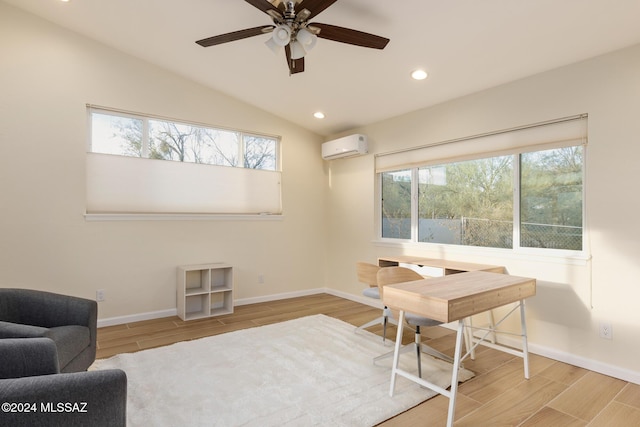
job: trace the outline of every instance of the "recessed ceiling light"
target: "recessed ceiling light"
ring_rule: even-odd
[[[318,119],[322,119],[325,118],[325,114],[322,112],[318,111],[313,114],[314,117]]]
[[[416,80],[423,80],[427,78],[427,72],[421,69],[417,69],[411,73],[411,77]]]

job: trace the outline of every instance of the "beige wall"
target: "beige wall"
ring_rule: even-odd
[[[175,309],[175,269],[176,265],[224,260],[236,266],[236,298],[248,300],[281,293],[292,293],[326,287],[357,299],[362,287],[355,280],[354,263],[358,260],[375,260],[377,256],[402,253],[505,264],[511,273],[539,278],[538,295],[529,302],[528,318],[532,347],[535,351],[640,382],[637,356],[640,352],[640,311],[636,307],[640,294],[638,261],[640,230],[636,218],[640,203],[634,194],[640,134],[640,45],[359,129],[369,136],[371,155],[325,163],[320,160],[318,136],[288,122],[114,50],[108,48],[0,3],[0,198],[0,285],[43,289],[94,298],[96,289],[105,289],[107,300],[99,304],[101,319]],[[587,222],[593,262],[521,257],[490,251],[470,252],[440,247],[427,248],[376,245],[373,154],[577,114],[589,113],[589,144],[587,162]],[[94,104],[283,136],[283,221],[163,221],[85,222],[85,185],[86,103]],[[597,325],[602,320],[613,324],[613,341],[599,339]],[[258,274],[264,274],[266,284],[258,284]]]
[[[176,265],[224,261],[235,266],[236,300],[322,288],[325,233],[323,196],[324,180],[320,150],[322,138],[291,123],[129,56],[57,27],[0,2],[0,198],[0,286],[35,288],[93,298],[97,289],[106,290],[106,301],[99,303],[100,319],[176,309]],[[263,133],[282,136],[283,168],[282,189],[284,216],[281,221],[155,221],[85,222],[85,150],[87,139],[87,103]],[[258,274],[264,275],[265,284],[258,284]]]
[[[361,286],[356,283],[354,264],[357,260],[375,261],[377,256],[404,253],[506,265],[511,274],[538,278],[538,295],[528,303],[528,321],[532,348],[536,351],[640,382],[640,371],[637,360],[640,349],[640,313],[637,302],[640,298],[640,225],[637,219],[640,208],[640,201],[635,195],[640,147],[640,120],[636,117],[640,109],[640,45],[531,77],[433,107],[353,130],[368,135],[370,142],[370,154],[362,157],[335,161],[326,166],[329,221],[328,270],[328,286],[353,295],[359,294]],[[586,167],[587,228],[593,261],[517,256],[499,251],[458,249],[449,247],[385,246],[374,243],[375,231],[374,154],[442,141],[574,115],[588,112],[589,140]],[[613,325],[613,341],[599,338],[598,325],[603,320]]]

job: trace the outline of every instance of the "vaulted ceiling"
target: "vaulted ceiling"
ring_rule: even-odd
[[[385,36],[391,40],[384,50],[369,49],[321,39],[305,59],[305,72],[290,76],[284,53],[275,54],[263,44],[271,36],[267,34],[205,48],[194,42],[210,36],[273,23],[269,16],[242,0],[50,0],[1,0],[62,26],[280,116],[322,135],[329,135],[378,121],[635,44],[640,43],[640,0],[339,0],[312,20]],[[409,75],[415,68],[424,68],[430,75],[425,81],[413,81]],[[323,111],[327,117],[321,120],[312,117],[315,111]]]

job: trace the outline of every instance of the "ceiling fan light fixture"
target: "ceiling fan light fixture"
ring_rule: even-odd
[[[269,33],[272,33],[265,44],[275,53],[281,52],[284,48],[290,75],[303,72],[305,68],[304,57],[316,44],[318,37],[351,45],[375,49],[384,49],[390,40],[386,38],[356,30],[333,25],[309,22],[314,17],[336,2],[336,0],[244,0],[248,3],[268,15],[271,19],[272,24],[243,29],[197,40],[197,44],[203,47],[208,47]]]
[[[279,25],[273,30],[271,40],[277,45],[281,47],[285,46],[290,43],[291,37],[291,28],[286,25]]]
[[[301,43],[306,52],[310,51],[315,45],[317,41],[317,36],[305,28],[301,28],[296,35],[296,40]]]
[[[280,52],[281,46],[275,43],[272,37],[270,37],[265,43],[265,44],[274,54],[278,54]]]
[[[296,41],[292,41],[290,44],[291,58],[292,59],[294,60],[302,58],[305,56],[306,52],[304,48],[300,42]]]

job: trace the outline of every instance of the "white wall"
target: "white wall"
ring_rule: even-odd
[[[329,209],[328,286],[353,295],[359,294],[362,286],[356,283],[354,263],[359,260],[375,261],[378,256],[403,253],[506,265],[510,273],[539,279],[537,296],[528,302],[528,320],[531,346],[536,351],[640,383],[638,359],[640,352],[640,311],[637,304],[640,299],[640,224],[638,220],[640,201],[635,195],[640,145],[640,46],[635,46],[580,63],[544,73],[433,107],[351,131],[368,135],[370,142],[370,154],[364,157],[335,161],[325,168]],[[491,251],[471,251],[435,246],[423,250],[415,246],[393,247],[374,244],[375,233],[374,154],[569,116],[588,112],[589,139],[586,166],[587,231],[590,237],[592,261],[572,264],[561,260],[509,256]],[[603,320],[613,325],[613,341],[598,338],[598,325]]]
[[[176,309],[176,265],[223,261],[235,265],[235,299],[244,299],[324,287],[324,268],[325,222],[323,199],[324,180],[320,152],[322,138],[291,123],[61,28],[0,2],[0,226],[0,286],[34,288],[94,298],[96,289],[106,290],[106,301],[99,304],[100,319]],[[280,221],[155,221],[85,222],[85,156],[87,137],[86,103],[274,135],[282,136],[284,218]],[[264,275],[265,284],[258,284],[258,274]]]

